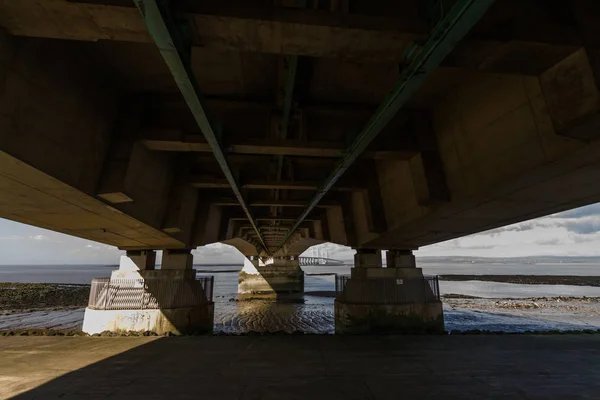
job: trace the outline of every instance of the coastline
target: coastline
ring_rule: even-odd
[[[600,326],[600,297],[576,297],[564,296],[550,297],[512,298],[476,298],[468,296],[458,296],[449,294],[442,296],[443,303],[448,308],[507,314],[537,318],[547,316],[558,317],[562,320],[573,320],[584,321]]]
[[[8,315],[18,313],[22,313],[40,311],[48,311],[71,310],[86,307],[89,299],[90,285],[76,284],[36,283],[22,283],[0,282],[0,315]]]
[[[447,274],[443,275],[439,275],[439,279],[445,281],[477,281],[494,282],[520,284],[549,285],[591,286],[594,287],[600,287],[600,276],[586,276],[564,275],[484,275],[462,274]]]
[[[558,296],[509,298],[501,296],[496,298],[472,296],[459,293],[443,293],[442,298],[446,315],[448,332],[474,331],[515,333],[533,331],[553,331],[596,330],[600,328],[600,297],[584,296]],[[282,333],[302,332],[306,334],[333,333],[333,299],[336,293],[331,290],[321,290],[313,286],[315,290],[306,289],[302,303],[294,304],[230,301],[230,296],[216,296],[223,299],[216,299],[219,311],[215,318],[215,334]],[[90,285],[79,284],[33,283],[0,283],[0,332],[37,329],[66,330],[79,330],[83,319],[83,313],[88,301]],[[591,282],[598,277],[560,277],[504,275],[498,276],[481,275],[475,280],[508,283],[550,285],[552,280],[563,285],[569,281],[574,286],[582,286],[580,282]],[[452,275],[450,280],[459,281],[474,280],[472,275]]]

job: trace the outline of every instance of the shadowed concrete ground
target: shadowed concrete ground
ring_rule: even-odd
[[[362,337],[316,336],[137,338],[41,337],[0,337],[0,398],[7,398],[22,393],[18,398],[137,398],[152,399],[173,398],[236,399],[413,399],[436,398],[596,399],[600,389],[600,335],[575,335],[571,336],[398,336]]]

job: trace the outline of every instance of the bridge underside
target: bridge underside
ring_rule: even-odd
[[[206,127],[199,126],[132,1],[4,0],[0,6],[0,217],[6,218],[132,250],[187,249],[219,241],[233,245],[245,255],[299,255],[310,246],[325,242],[372,249],[409,249],[600,201],[599,58],[600,7],[595,0],[564,2],[498,0],[455,48],[306,217],[298,219],[404,70],[408,46],[427,38],[433,16],[415,0],[374,2],[364,0],[250,1],[209,2],[171,1],[173,12],[190,31],[189,71],[196,81],[228,168],[251,215],[250,221],[206,138]]]
[[[192,269],[191,248],[215,242],[231,244],[248,258],[239,280],[240,294],[273,294],[302,292],[304,276],[297,256],[316,243],[332,242],[357,248],[352,276],[341,282],[335,304],[336,331],[342,333],[417,331],[441,331],[444,327],[439,291],[417,268],[411,250],[429,244],[600,201],[600,3],[596,0],[552,1],[522,0],[389,1],[351,0],[234,0],[223,2],[132,0],[4,0],[0,6],[0,217],[2,217],[128,249],[119,269],[100,289],[104,296],[121,287],[122,278],[133,279],[149,294],[172,292],[154,311],[87,308],[87,331],[137,329],[130,321],[151,321],[143,328],[158,331],[212,330],[212,287],[201,286]],[[160,271],[153,271],[156,249],[165,250]],[[381,249],[387,249],[387,268],[382,268]]]

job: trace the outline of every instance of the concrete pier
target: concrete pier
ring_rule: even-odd
[[[599,1],[483,0],[450,2],[442,14],[425,6],[426,0],[362,1],[350,7],[347,1],[262,1],[234,0],[210,2],[139,0],[126,0],[8,0],[0,2],[0,217],[128,250],[189,249],[220,242],[234,247],[246,256],[268,258],[301,254],[314,245],[328,242],[360,249],[413,249],[599,202],[600,132],[600,66],[596,32],[600,22]],[[297,266],[284,263],[241,275],[240,292],[300,292],[302,275]],[[162,269],[185,266],[190,258],[174,250]],[[392,261],[402,263],[411,256],[396,251]],[[420,65],[424,53],[430,62]]]
[[[244,261],[244,266],[239,274],[238,287],[238,298],[242,299],[255,298],[276,298],[282,295],[288,295],[292,294],[303,293],[304,289],[304,273],[300,266],[298,257],[287,256],[285,257],[278,257],[265,262],[257,257],[251,259],[247,257]]]
[[[342,334],[380,333],[443,332],[444,326],[442,304],[438,297],[437,280],[425,278],[421,269],[416,267],[415,259],[411,251],[390,250],[387,254],[387,268],[382,267],[381,250],[359,249],[355,255],[355,268],[352,269],[350,278],[342,282],[343,287],[338,287],[338,295],[335,301],[335,332]]]
[[[122,255],[119,270],[113,271],[109,280],[93,280],[90,298],[90,303],[86,309],[84,318],[83,331],[92,334],[108,331],[148,331],[160,334],[172,333],[177,334],[204,333],[212,332],[214,315],[214,304],[212,300],[212,279],[197,280],[195,272],[192,268],[192,256],[189,252],[173,251],[165,251],[160,271],[154,269],[155,252],[128,252],[127,257]]]

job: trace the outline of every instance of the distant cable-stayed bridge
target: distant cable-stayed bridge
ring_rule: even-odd
[[[346,264],[341,260],[334,259],[322,257],[299,257],[300,266],[310,266],[325,265],[330,266],[341,265]]]

